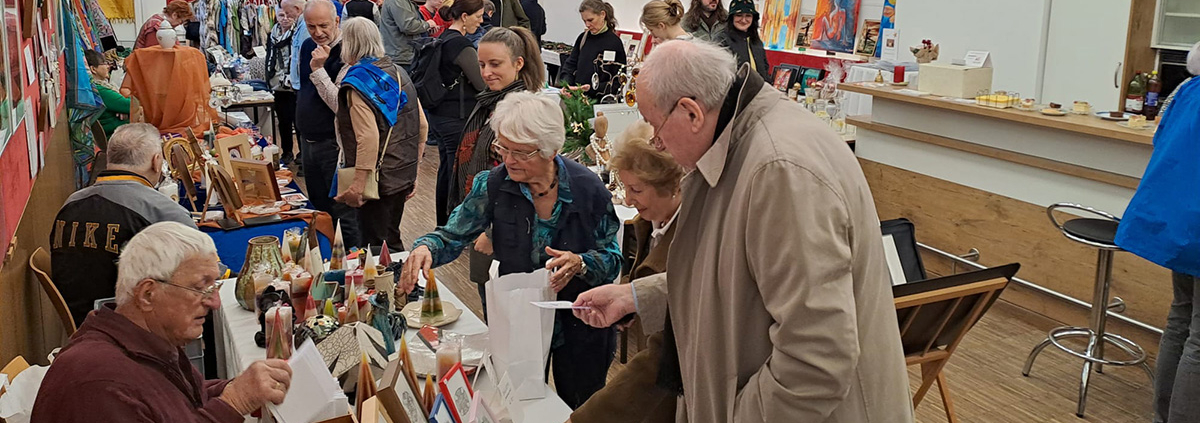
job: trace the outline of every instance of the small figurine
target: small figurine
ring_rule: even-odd
[[[594,132],[587,147],[585,152],[593,161],[597,166],[606,167],[611,158],[612,152],[612,146],[607,137],[607,133],[609,121],[602,111],[597,113],[593,126]]]
[[[922,41],[922,47],[910,47],[910,50],[916,58],[917,63],[930,63],[938,58],[939,52],[939,45],[933,44],[931,40],[926,39]]]
[[[882,70],[879,70],[874,80],[875,83],[881,83],[885,82],[884,78],[882,74]]]

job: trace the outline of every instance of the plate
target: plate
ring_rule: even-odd
[[[1054,116],[1064,116],[1068,113],[1060,109],[1045,108],[1040,111],[1043,115]]]
[[[421,307],[422,301],[419,300],[403,306],[402,312],[409,327],[418,329],[426,324],[437,327],[448,325],[458,320],[464,312],[448,301],[442,301],[443,309],[443,317],[430,321],[422,321],[421,316]]]
[[[1116,121],[1127,121],[1133,114],[1129,113],[1125,113],[1120,117],[1114,117],[1110,116],[1110,112],[1097,112],[1093,114],[1100,118],[1105,120]]]
[[[1155,125],[1148,123],[1147,122],[1147,126],[1140,128],[1134,128],[1130,126],[1127,121],[1123,121],[1115,123],[1118,125],[1132,130],[1151,130],[1155,129]]]

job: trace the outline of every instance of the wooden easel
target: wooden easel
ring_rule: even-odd
[[[989,279],[945,287],[898,297],[894,299],[901,330],[901,338],[908,366],[921,365],[922,383],[912,398],[914,409],[918,406],[933,384],[937,382],[948,421],[952,423],[958,422],[954,412],[953,401],[942,370],[968,332],[1009,283],[1009,277],[994,277]]]

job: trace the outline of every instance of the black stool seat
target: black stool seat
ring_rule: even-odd
[[[1062,224],[1062,230],[1071,235],[1086,240],[1097,243],[1115,246],[1115,237],[1118,227],[1118,222],[1107,219],[1085,218],[1079,218],[1067,221]]]

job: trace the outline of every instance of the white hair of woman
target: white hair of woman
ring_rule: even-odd
[[[354,17],[345,21],[342,26],[342,41],[341,60],[348,65],[354,65],[364,58],[380,58],[384,53],[382,38],[377,25],[371,20],[361,17]]]
[[[563,112],[556,99],[540,94],[524,91],[509,93],[497,104],[491,119],[491,128],[497,135],[517,144],[536,146],[544,158],[550,158],[557,154],[565,142],[565,128]]]
[[[121,251],[118,261],[118,275],[116,285],[116,301],[118,306],[125,304],[132,300],[133,292],[138,283],[146,279],[169,281],[177,268],[187,259],[198,256],[217,255],[214,242],[211,238],[198,230],[177,222],[168,221],[153,224],[136,234]]]
[[[1192,48],[1187,57],[1187,68],[1189,72],[1193,75],[1200,75],[1200,42],[1197,42]]]
[[[656,103],[655,107],[665,113],[670,110],[681,98],[692,98],[709,110],[715,110],[719,108],[734,80],[737,69],[737,63],[732,53],[718,45],[696,39],[691,40],[672,40],[655,47],[653,55],[649,55],[643,64],[638,79],[639,88],[649,92]]]
[[[120,126],[114,132],[110,138],[107,151],[108,166],[119,170],[142,171],[151,167],[154,156],[162,154],[162,142],[160,133],[155,126],[144,123],[133,123]]]

